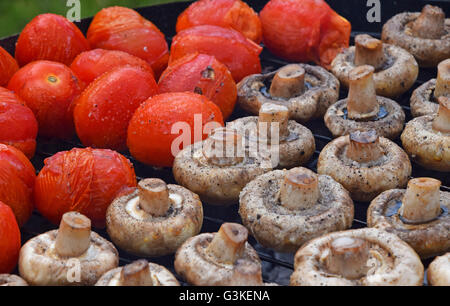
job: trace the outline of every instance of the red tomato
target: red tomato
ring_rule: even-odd
[[[0,86],[6,86],[8,83],[13,74],[19,69],[18,65],[16,61],[6,50],[1,47],[0,48]]]
[[[87,148],[83,149],[76,148],[70,151],[60,152],[44,161],[45,165],[37,177],[34,194],[36,206],[40,213],[54,224],[59,224],[63,214],[70,211],[77,211],[89,217],[95,227],[105,227],[106,211],[111,202],[119,195],[131,191],[137,184],[133,166],[125,157],[114,151]]]
[[[262,39],[262,27],[257,13],[243,1],[239,0],[202,0],[192,3],[178,18],[176,28],[177,32],[198,25],[214,25],[224,27],[229,27],[241,33],[248,38],[259,44]]]
[[[188,54],[197,52],[214,56],[217,60],[226,65],[231,72],[236,82],[249,75],[261,72],[261,67],[259,55],[262,51],[261,47],[250,40],[237,31],[216,26],[206,25],[192,27],[180,32],[174,37],[171,49],[170,63]]]
[[[72,109],[71,105],[73,101],[81,92],[81,88],[78,80],[71,70],[63,64],[55,62],[45,61],[37,61],[29,64],[19,70],[12,78],[9,83],[8,88],[16,93],[34,113],[39,124],[39,134],[46,137],[69,138],[73,136],[74,132]]]
[[[71,22],[63,16],[52,14],[43,14],[36,17],[24,28],[19,37],[16,46],[16,51],[15,56],[20,66],[23,66],[33,61],[42,60],[47,60],[59,62],[69,65],[79,53],[90,49],[89,43],[79,29]]]
[[[136,159],[142,162],[153,166],[168,167],[172,166],[174,158],[172,147],[177,138],[185,136],[184,132],[189,133],[187,141],[194,142],[202,139],[195,139],[196,131],[200,131],[200,138],[204,139],[208,136],[207,133],[202,133],[205,125],[211,122],[216,122],[220,127],[224,125],[221,110],[204,96],[188,92],[182,93],[167,93],[158,95],[149,99],[138,108],[132,118],[129,125],[127,143],[131,153]],[[201,117],[201,122],[195,122],[195,115]],[[188,127],[189,131],[182,131],[178,128]],[[180,143],[182,149],[186,143]],[[179,144],[176,149],[180,149]]]
[[[14,216],[13,212],[10,207],[0,201],[0,274],[5,273],[11,273],[17,264],[19,256],[21,245],[21,237],[19,228],[16,220]]]
[[[132,116],[141,103],[150,97],[158,93],[158,87],[152,75],[148,70],[144,70],[139,67],[123,66],[114,69],[104,74],[95,80],[81,95],[76,101],[74,111],[74,119],[77,133],[80,139],[85,146],[92,146],[98,148],[107,148],[121,151],[126,149],[126,141],[128,124]]]

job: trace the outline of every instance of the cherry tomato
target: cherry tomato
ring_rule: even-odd
[[[10,207],[0,201],[0,274],[5,273],[11,273],[17,264],[19,256],[21,245],[21,237],[19,228],[13,212]]]
[[[7,86],[8,83],[13,74],[19,69],[18,65],[16,61],[6,50],[1,47],[0,48],[0,86]]]

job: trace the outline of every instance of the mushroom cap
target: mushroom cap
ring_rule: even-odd
[[[212,256],[208,256],[205,251],[217,233],[205,233],[188,239],[178,250],[175,259],[175,271],[181,276],[190,284],[198,286],[227,286],[234,285],[236,280],[233,280],[235,264],[227,264],[216,261]],[[256,252],[248,242],[245,242],[245,247],[240,259],[254,263],[260,266],[260,260]]]
[[[410,101],[411,112],[413,117],[417,117],[427,115],[436,114],[439,108],[439,104],[434,101],[433,93],[436,86],[436,79],[432,79],[420,86],[413,92]]]
[[[28,286],[27,282],[19,276],[10,274],[0,274],[0,287],[3,286]]]
[[[352,286],[359,285],[372,286],[376,285],[381,286],[391,285],[404,286],[418,286],[422,285],[424,273],[424,267],[419,258],[412,248],[395,235],[387,232],[371,228],[358,229],[331,233],[320,237],[313,240],[304,245],[296,254],[294,264],[295,270],[291,277],[290,285],[301,286]],[[363,239],[369,243],[370,252],[368,263],[374,264],[367,274],[359,279],[353,280],[348,279],[340,275],[331,274],[324,269],[321,258],[325,253],[329,251],[331,242],[340,237],[350,237]]]
[[[442,172],[450,172],[450,134],[435,131],[432,127],[432,123],[437,114],[420,117],[418,117],[408,122],[401,136],[402,145],[412,160],[426,168]]]
[[[260,244],[280,252],[294,252],[306,242],[314,238],[327,233],[346,229],[352,226],[354,211],[353,202],[348,193],[341,185],[328,176],[322,175],[318,177],[319,182],[320,196],[318,201],[312,208],[294,211],[280,205],[279,193],[286,171],[276,170],[258,177],[247,185],[241,193],[239,210],[243,223]]]
[[[402,132],[405,120],[405,113],[398,103],[385,97],[377,96],[377,100],[380,107],[380,111],[377,118],[375,120],[365,121],[359,121],[351,119],[346,116],[346,111],[348,99],[341,100],[330,106],[325,115],[324,120],[326,125],[333,135],[335,137],[346,135],[353,131],[375,129],[378,135],[391,139],[397,138]]]
[[[388,97],[397,97],[409,90],[414,84],[418,76],[419,68],[414,57],[405,50],[396,46],[387,44],[383,44],[383,51],[388,59],[381,70],[376,70],[373,75],[377,95]],[[349,77],[350,71],[356,67],[354,63],[355,51],[355,47],[353,46],[339,53],[332,63],[332,72],[339,80],[344,88],[349,88]]]
[[[329,106],[338,100],[340,84],[336,77],[322,67],[305,64],[297,64],[305,69],[305,85],[306,90],[299,96],[288,99],[274,98],[268,92],[268,87],[271,81],[279,70],[266,74],[259,74],[251,75],[242,80],[238,85],[238,102],[243,109],[252,114],[257,115],[262,104],[267,103],[281,104],[289,108],[290,118],[297,121],[304,122],[314,118],[318,118],[323,116]]]
[[[279,162],[278,167],[285,168],[291,168],[305,164],[315,152],[315,140],[311,131],[307,128],[293,120],[290,120],[288,124],[288,129],[290,133],[285,139],[280,139],[278,148],[279,158]],[[240,118],[228,123],[227,124],[227,128],[233,129],[243,133],[242,131],[249,131],[251,135],[259,135],[254,131],[250,131],[251,127],[257,127],[258,121],[258,117],[254,116],[250,116],[248,117]],[[252,142],[252,139],[248,140]]]
[[[384,155],[376,161],[367,163],[360,163],[352,160],[346,157],[346,152],[350,142],[349,136],[341,136],[326,145],[320,154],[318,162],[318,173],[330,176],[343,185],[345,189],[349,191],[353,200],[366,202],[370,201],[382,192],[391,189],[401,187],[405,187],[411,174],[412,170],[411,164],[407,155],[398,145],[386,138],[382,137],[379,138],[379,144],[384,152]]]
[[[58,230],[53,230],[30,239],[22,248],[20,252],[19,263],[19,270],[20,274],[30,285],[47,286],[94,285],[101,276],[106,272],[118,266],[119,260],[118,253],[115,247],[111,243],[94,232],[91,232],[91,240],[89,248],[85,253],[78,257],[62,257],[58,255],[55,249],[55,241],[57,236]],[[80,268],[80,282],[70,282],[68,278],[74,266],[71,260],[76,260]]]
[[[367,221],[369,226],[395,234],[410,245],[419,255],[422,258],[427,258],[444,253],[450,250],[450,216],[448,212],[450,209],[450,192],[440,192],[440,202],[442,213],[434,220],[421,224],[412,224],[404,223],[398,213],[405,190],[399,189],[394,189],[383,192],[371,202],[367,212]]]
[[[433,286],[450,286],[450,253],[446,253],[445,255],[437,257],[433,261],[428,267],[427,278],[429,283]]]
[[[446,35],[442,36],[441,39],[426,39],[418,37],[405,33],[406,26],[411,22],[417,19],[420,15],[420,13],[415,13],[407,12],[396,15],[386,22],[382,31],[382,40],[387,43],[396,45],[406,50],[415,57],[418,63],[422,67],[434,67],[438,65],[438,63],[450,57],[450,19],[446,18],[445,23]]]
[[[113,242],[120,248],[130,253],[140,256],[160,256],[172,254],[189,238],[199,233],[201,229],[203,221],[203,208],[198,196],[184,187],[176,185],[167,185],[171,202],[171,206],[165,216],[159,217],[151,216],[139,207],[139,191],[137,190],[130,194],[115,199],[108,209],[106,219],[107,227],[107,231]]]

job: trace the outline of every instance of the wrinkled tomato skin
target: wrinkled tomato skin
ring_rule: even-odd
[[[74,114],[74,118],[77,134],[80,139],[85,146],[91,146],[97,148],[106,148],[121,151],[126,150],[127,129],[129,121],[140,104],[150,97],[158,93],[158,87],[151,73],[138,67],[127,66],[123,66],[114,69],[98,78],[82,93],[75,103]]]
[[[77,211],[90,218],[94,227],[105,228],[105,221],[106,211],[111,202],[119,195],[130,192],[137,184],[133,166],[125,157],[114,151],[88,148],[82,149],[75,148],[70,151],[60,152],[44,161],[45,165],[37,177],[34,194],[36,207],[43,216],[54,224],[59,224],[63,214],[70,211]]]
[[[0,86],[7,86],[8,83],[13,74],[19,69],[19,67],[16,61],[6,50],[1,47],[0,48]]]
[[[185,56],[174,62],[168,67],[162,75],[159,81],[160,93],[173,92],[179,92],[190,91],[204,95],[221,109],[224,119],[228,118],[234,110],[237,97],[237,90],[236,85],[230,72],[227,67],[218,61],[212,56],[201,54],[191,54]]]
[[[11,79],[7,89],[14,91],[26,104],[33,112],[39,124],[39,135],[46,137],[67,139],[72,137],[74,133],[72,101],[81,93],[81,87],[79,81],[70,68],[60,63],[48,61],[37,61],[29,64],[20,69]]]
[[[10,145],[20,150],[30,159],[34,156],[36,145],[36,138],[38,131],[38,124],[33,113],[17,95],[5,88],[0,87],[0,143]]]
[[[87,35],[88,40],[93,48],[99,48],[111,50],[118,50],[126,52],[145,60],[152,68],[157,78],[166,67],[169,57],[168,45],[162,32],[153,24],[141,16],[134,10],[122,7],[111,7],[102,10],[95,16],[89,28]]]
[[[127,142],[129,150],[134,157],[141,162],[149,165],[161,167],[171,167],[173,163],[174,157],[172,153],[172,143],[179,137],[183,135],[182,131],[177,129],[174,125],[178,123],[187,123],[190,128],[190,142],[198,141],[201,139],[195,139],[195,129],[202,131],[206,124],[213,121],[217,122],[217,126],[224,126],[221,110],[214,103],[210,101],[204,96],[188,92],[183,93],[166,93],[155,96],[142,103],[133,116],[128,129],[128,137]],[[194,117],[196,114],[201,115],[201,123],[194,124]],[[202,133],[202,139],[204,139],[209,135]],[[172,134],[172,128],[176,129]],[[186,146],[180,147],[180,150]]]
[[[89,50],[90,46],[87,40],[79,29],[71,22],[63,16],[52,14],[43,14],[36,17],[24,28],[19,37],[17,42],[15,56],[20,66],[23,66],[33,61],[42,60],[46,60],[60,62],[66,65],[70,65],[76,56],[80,53]]]
[[[19,228],[13,212],[10,207],[0,201],[0,274],[5,273],[11,273],[16,266],[18,261],[21,244],[21,237]]]
[[[241,0],[201,0],[193,3],[183,12],[179,15],[176,26],[177,32],[199,25],[214,25],[228,28],[229,27],[239,32],[259,45],[262,39],[262,27],[257,13],[254,12],[253,9]]]
[[[171,54],[169,64],[186,55],[197,52],[214,56],[217,60],[226,65],[232,74],[235,81],[238,82],[248,75],[259,73],[261,72],[261,65],[259,56],[262,51],[261,47],[245,37],[240,33],[234,30],[210,25],[202,25],[193,27],[180,32],[174,37],[171,48]]]
[[[34,167],[25,155],[20,151],[11,146],[0,144],[0,201],[11,207],[16,217],[17,221],[20,226],[24,225],[30,217],[34,207],[33,200],[33,189],[35,184],[36,174]]]

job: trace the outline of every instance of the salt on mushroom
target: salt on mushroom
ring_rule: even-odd
[[[76,212],[69,212],[63,215],[59,229],[42,234],[31,239],[23,246],[20,252],[19,263],[19,270],[20,274],[30,285],[49,286],[82,285],[94,285],[97,281],[105,272],[117,267],[119,262],[118,253],[113,244],[91,231],[91,222],[87,217]]]
[[[0,274],[0,287],[5,286],[28,286],[27,282],[23,279],[20,277],[16,275],[6,274]]]
[[[446,192],[440,191],[441,182],[432,178],[417,178],[409,181],[408,185],[406,190],[396,189],[385,191],[372,201],[369,207],[367,219],[369,227],[373,227],[393,233],[409,244],[422,258],[427,258],[445,253],[450,250],[450,215],[447,213],[450,208],[450,193]]]
[[[429,283],[433,286],[450,286],[450,252],[443,255],[435,258],[428,268],[427,277]]]
[[[354,213],[353,203],[348,193],[341,185],[328,176],[324,175],[317,175],[313,172],[305,168],[294,168],[290,170],[276,170],[260,176],[248,184],[241,193],[239,212],[244,225],[262,246],[281,252],[295,252],[302,245],[311,239],[330,232],[348,229],[352,225]]]
[[[181,186],[175,185],[168,185],[160,179],[144,179],[139,182],[138,187],[133,193],[116,198],[107,210],[106,221],[108,234],[116,245],[127,252],[141,256],[160,256],[172,254],[189,238],[199,233],[203,223],[203,207],[198,195]]]
[[[360,201],[370,201],[383,191],[395,188],[400,188],[405,187],[412,170],[411,164],[407,155],[398,145],[388,139],[378,136],[375,130],[369,130],[367,131],[356,131],[347,136],[342,136],[327,144],[320,154],[318,162],[318,173],[322,175],[328,175],[344,186],[345,189],[349,191],[353,200]]]
[[[392,100],[376,95],[374,82],[373,78],[374,68],[366,65],[358,67],[352,69],[349,74],[349,81],[350,85],[348,98],[341,100],[330,106],[325,115],[324,120],[326,125],[334,137],[342,136],[354,131],[361,130],[375,129],[379,135],[390,139],[394,139],[399,136],[403,129],[405,118],[405,114],[399,104]]]
[[[301,122],[305,122],[315,118],[319,118],[323,116],[327,108],[338,100],[340,84],[338,80],[328,71],[321,67],[304,64],[290,64],[268,74],[257,74],[249,76],[242,80],[238,85],[238,102],[243,109],[252,114],[258,115],[262,105],[266,103],[271,103],[283,105],[287,107],[289,111],[289,118]]]

